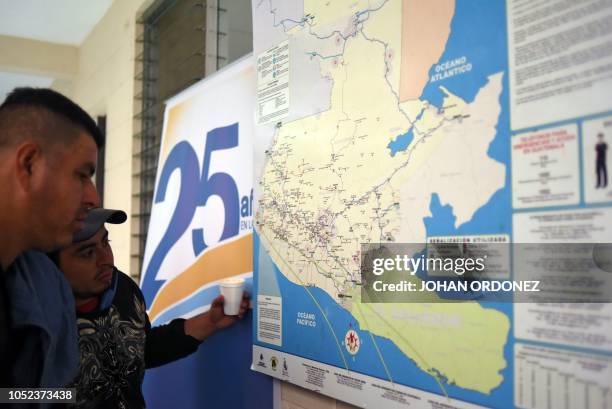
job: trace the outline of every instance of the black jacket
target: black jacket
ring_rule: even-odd
[[[165,364],[184,357],[194,352],[198,347],[199,341],[184,333],[184,320],[176,319],[166,325],[152,328],[147,315],[143,296],[137,285],[124,273],[116,271],[110,289],[101,298],[101,304],[95,311],[85,314],[77,313],[77,324],[79,332],[80,366],[79,376],[75,382],[77,403],[78,408],[143,408],[145,404],[141,389],[145,369]]]

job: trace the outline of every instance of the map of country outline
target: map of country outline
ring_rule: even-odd
[[[278,131],[268,152],[261,184],[262,194],[256,219],[264,247],[277,250],[269,253],[280,271],[293,271],[299,274],[301,282],[321,288],[353,314],[363,328],[390,339],[427,373],[437,373],[460,387],[488,393],[503,381],[500,371],[506,366],[503,351],[509,330],[509,319],[500,312],[472,303],[464,307],[466,320],[479,321],[496,335],[485,365],[475,369],[469,362],[449,363],[432,359],[440,351],[466,350],[483,351],[469,344],[457,346],[458,336],[433,351],[421,350],[429,359],[416,358],[397,335],[379,326],[368,327],[364,321],[365,314],[340,294],[354,294],[359,278],[359,242],[387,241],[422,242],[425,238],[424,217],[430,216],[429,198],[434,192],[457,212],[457,225],[466,222],[496,191],[504,186],[505,166],[487,156],[487,148],[495,136],[495,125],[500,112],[499,99],[502,89],[502,73],[493,74],[472,103],[468,104],[448,90],[441,88],[445,95],[442,111],[424,101],[399,101],[399,58],[389,58],[389,50],[400,50],[401,32],[392,32],[402,24],[384,23],[401,15],[401,1],[379,1],[378,9],[367,12],[367,19],[353,18],[354,28],[348,28],[342,55],[329,57],[313,52],[313,58],[320,58],[321,73],[333,79],[330,110],[284,124]],[[462,191],[452,192],[454,184],[431,171],[431,162],[448,164],[450,174],[467,184],[475,200],[467,201],[460,197]],[[478,169],[468,167],[452,168],[453,161],[440,157],[466,147],[470,149]],[[387,144],[411,128],[415,137],[407,148],[391,156]],[[293,24],[287,35],[309,35],[306,17],[301,24]],[[476,175],[469,172],[485,172],[493,176],[487,186],[481,186]],[[309,16],[317,16],[315,2],[305,1]],[[437,304],[442,311],[453,312],[458,306],[451,304]],[[396,312],[414,309],[411,305],[393,306]],[[410,191],[418,191],[422,201],[410,196]],[[408,219],[420,221],[420,225],[407,223]],[[284,273],[289,280],[298,283],[291,275]],[[376,109],[370,106],[370,101],[376,101]],[[424,362],[437,361],[434,367]],[[408,213],[403,209],[412,204]]]

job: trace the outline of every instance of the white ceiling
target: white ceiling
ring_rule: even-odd
[[[0,0],[0,35],[17,37],[75,46],[80,46],[94,27],[106,13],[114,0]],[[0,71],[0,104],[5,98],[7,93],[19,86],[49,87],[56,78],[30,75],[22,73]]]
[[[100,19],[105,15],[113,0],[0,0],[0,35],[7,35],[70,45],[80,45]]]

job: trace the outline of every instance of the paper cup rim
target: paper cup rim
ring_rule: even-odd
[[[220,281],[218,285],[221,287],[240,287],[244,286],[244,280],[240,281],[242,282],[228,282]]]

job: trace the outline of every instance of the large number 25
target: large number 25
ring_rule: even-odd
[[[164,281],[155,279],[160,266],[170,250],[190,225],[197,207],[204,206],[211,196],[218,196],[224,204],[225,220],[221,240],[237,235],[239,231],[239,194],[234,180],[229,174],[221,172],[209,174],[212,153],[217,150],[229,149],[238,146],[238,122],[229,126],[214,129],[207,133],[201,175],[199,171],[199,162],[193,147],[186,141],[179,142],[169,154],[162,171],[156,191],[154,203],[164,202],[170,176],[176,170],[180,170],[180,189],[178,201],[166,231],[154,252],[146,269],[142,288],[146,301],[149,306]],[[208,245],[204,241],[203,229],[199,228],[192,230],[192,242],[194,253],[197,257]]]

